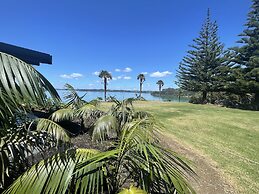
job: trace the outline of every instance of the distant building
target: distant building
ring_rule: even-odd
[[[42,63],[48,64],[52,64],[52,56],[48,54],[21,47],[0,42],[0,52],[6,53],[10,55],[14,56],[29,64],[35,65],[39,65]]]

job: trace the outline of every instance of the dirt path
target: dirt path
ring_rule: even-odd
[[[197,193],[198,194],[235,194],[237,193],[234,188],[222,175],[220,171],[214,166],[210,160],[200,154],[196,151],[189,147],[185,145],[184,145],[178,141],[176,139],[173,135],[167,135],[162,139],[164,139],[164,143],[170,148],[181,155],[185,157],[194,163],[194,165],[193,169],[197,174],[198,175],[197,180],[190,179],[190,183],[194,189]]]

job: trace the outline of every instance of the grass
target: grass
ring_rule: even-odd
[[[238,193],[259,193],[259,112],[225,108],[211,105],[197,105],[186,103],[158,102],[150,102],[136,102],[135,107],[140,110],[145,110],[155,115],[177,139],[192,147],[217,163],[217,165],[223,172],[226,178],[230,180],[238,190]]]

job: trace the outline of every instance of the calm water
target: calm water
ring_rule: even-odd
[[[117,98],[118,100],[122,100],[128,98],[136,97],[136,93],[138,96],[138,93],[128,92],[107,92],[107,97],[111,96]],[[104,98],[104,93],[102,92],[95,92],[93,91],[83,92],[80,91],[78,92],[79,96],[83,96],[86,93],[84,100],[89,101],[98,97]],[[153,96],[149,93],[143,93],[142,95],[146,100],[163,101],[168,101],[179,102],[179,101],[178,97],[173,96],[168,98],[162,98]],[[59,93],[62,98],[66,92],[67,91],[59,90],[58,93]],[[187,102],[190,100],[187,98],[182,97],[181,100],[181,102]]]

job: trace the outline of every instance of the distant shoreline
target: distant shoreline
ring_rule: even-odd
[[[104,92],[104,90],[102,89],[75,89],[76,91],[87,92]],[[139,93],[139,91],[137,90],[107,90],[107,92],[126,92],[135,93]],[[56,90],[66,91],[68,89],[64,89],[56,88]],[[142,91],[142,93],[150,93],[155,91]]]

